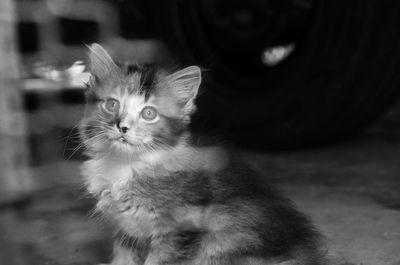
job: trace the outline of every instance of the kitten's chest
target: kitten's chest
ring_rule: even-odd
[[[129,182],[132,177],[132,168],[128,165],[124,165],[113,163],[107,161],[101,160],[97,160],[93,159],[87,161],[82,165],[81,170],[87,190],[90,193],[94,195],[98,195],[105,190],[112,190],[114,186],[121,186],[125,183]]]
[[[97,209],[101,211],[110,219],[115,221],[122,228],[129,231],[130,234],[138,234],[148,235],[154,230],[156,217],[154,211],[151,210],[151,205],[141,197],[133,196],[135,187],[129,184],[134,182],[135,172],[131,166],[115,164],[100,160],[89,160],[84,163],[82,167],[82,172],[88,192],[94,195],[98,198]]]
[[[82,174],[84,175],[88,191],[93,194],[97,195],[99,199],[97,207],[129,234],[141,237],[147,237],[153,235],[166,233],[175,227],[185,225],[198,226],[202,210],[197,207],[193,208],[188,206],[199,201],[204,201],[203,195],[204,183],[200,182],[198,178],[194,178],[190,181],[179,174],[175,176],[161,177],[154,177],[161,172],[152,171],[150,175],[143,171],[148,175],[141,175],[137,167],[129,166],[117,166],[104,162],[93,160],[84,163],[82,167]]]

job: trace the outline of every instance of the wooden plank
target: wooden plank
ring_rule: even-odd
[[[15,1],[11,0],[1,0],[0,3],[0,169],[0,202],[11,200],[19,197],[26,192],[32,190],[34,184],[31,180],[28,168],[29,165],[28,160],[29,156],[27,144],[27,131],[23,111],[21,90],[18,87],[18,56],[16,51],[15,22]]]

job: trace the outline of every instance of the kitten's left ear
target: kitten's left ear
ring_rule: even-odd
[[[168,76],[168,82],[173,93],[175,97],[178,101],[178,103],[182,108],[185,115],[188,115],[195,111],[194,101],[198,93],[198,90],[201,83],[201,69],[197,66],[190,66]]]

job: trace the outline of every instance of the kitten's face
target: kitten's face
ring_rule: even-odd
[[[170,75],[165,74],[154,69],[134,66],[126,67],[118,67],[107,53],[101,46],[95,44],[90,47],[90,53],[92,81],[89,85],[87,96],[87,105],[85,115],[81,122],[80,131],[84,143],[89,153],[101,153],[113,155],[139,155],[143,153],[155,151],[176,145],[185,131],[191,115],[195,110],[194,102],[201,80],[200,68],[193,66],[189,67]]]

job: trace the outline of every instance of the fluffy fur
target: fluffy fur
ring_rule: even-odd
[[[220,265],[302,264],[313,265],[322,264],[322,256],[319,251],[320,238],[308,219],[294,208],[292,203],[278,193],[264,176],[259,176],[234,158],[226,149],[215,145],[200,145],[186,128],[195,109],[194,103],[201,81],[201,72],[197,66],[192,66],[171,74],[157,69],[132,65],[118,66],[100,45],[92,44],[89,54],[92,78],[87,90],[87,108],[80,127],[81,136],[90,159],[83,164],[82,171],[88,192],[98,199],[97,209],[114,224],[116,228],[113,265],[158,265],[165,264]]]

